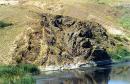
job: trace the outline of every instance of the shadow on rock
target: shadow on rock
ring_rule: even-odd
[[[92,54],[93,58],[92,60],[98,65],[96,66],[101,66],[111,64],[112,62],[110,55],[108,54],[106,50],[99,49],[95,50]]]

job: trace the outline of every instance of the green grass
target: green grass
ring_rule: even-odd
[[[123,5],[115,7],[119,10],[120,10],[121,16],[120,15],[119,20],[120,26],[121,26],[126,29],[129,30],[130,30],[130,8],[129,7],[125,7],[125,5]]]
[[[130,30],[130,16],[126,15],[128,16],[124,16],[120,18],[120,23],[123,28]]]
[[[5,78],[0,78],[0,84],[36,84],[36,82],[34,78],[32,76],[26,75],[27,76],[16,77],[12,78],[14,77],[10,78],[12,77],[8,78],[4,77]]]
[[[2,83],[3,84],[35,84],[35,79],[31,76],[34,75],[41,73],[40,72],[38,68],[36,67],[38,66],[27,64],[18,64],[20,65],[10,66],[0,66],[0,84]]]
[[[110,53],[111,56],[113,61],[117,61],[121,62],[122,61],[126,61],[130,59],[130,51],[128,49],[121,45],[118,45],[118,47],[114,48]]]
[[[20,78],[14,79],[4,79],[7,80],[1,83],[3,84],[35,84],[35,79],[31,76],[25,76]]]

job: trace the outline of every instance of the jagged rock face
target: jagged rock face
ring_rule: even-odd
[[[106,30],[99,24],[95,22],[85,21],[78,20],[78,19],[67,16],[59,15],[43,14],[42,17],[40,25],[40,27],[32,28],[24,33],[20,40],[19,40],[14,44],[16,44],[16,48],[14,49],[13,58],[17,63],[31,63],[41,65],[58,65],[69,64],[74,63],[72,64],[81,63],[86,63],[90,61],[98,61],[111,60],[111,59],[107,52],[107,48],[111,47],[109,46],[113,46],[116,44],[111,40],[110,40]]]

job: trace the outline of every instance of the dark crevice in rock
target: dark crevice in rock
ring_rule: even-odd
[[[86,30],[88,31],[84,30],[81,30],[79,34],[80,37],[92,38],[93,36],[92,32],[90,31],[92,30]]]
[[[62,16],[61,15],[57,15],[55,18],[55,19],[53,23],[55,27],[61,28],[62,22]]]
[[[56,43],[56,39],[53,37],[49,39],[48,38],[47,43],[48,45],[52,46]]]
[[[102,50],[98,49],[96,51],[95,49],[93,53],[92,54],[93,58],[94,56],[93,61],[100,61],[111,60],[111,59],[107,52],[106,51],[101,49]]]
[[[84,48],[91,48],[92,46],[90,41],[89,40],[87,41],[82,44],[83,49]]]

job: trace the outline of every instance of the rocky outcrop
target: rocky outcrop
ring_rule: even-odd
[[[95,22],[86,21],[82,21],[78,19],[67,16],[59,15],[46,14],[42,14],[41,18],[42,18],[39,26],[30,28],[31,29],[26,30],[20,38],[20,39],[15,42],[16,47],[15,48],[12,57],[13,55],[13,60],[17,63],[28,63],[42,65],[42,66],[57,65],[61,66],[61,65],[80,64],[77,66],[81,66],[79,65],[84,64],[92,62],[109,60],[109,62],[111,62],[111,58],[108,54],[107,49],[110,47],[115,46],[115,44],[113,40],[110,39],[113,37],[110,37],[105,28],[104,28],[99,24]]]

